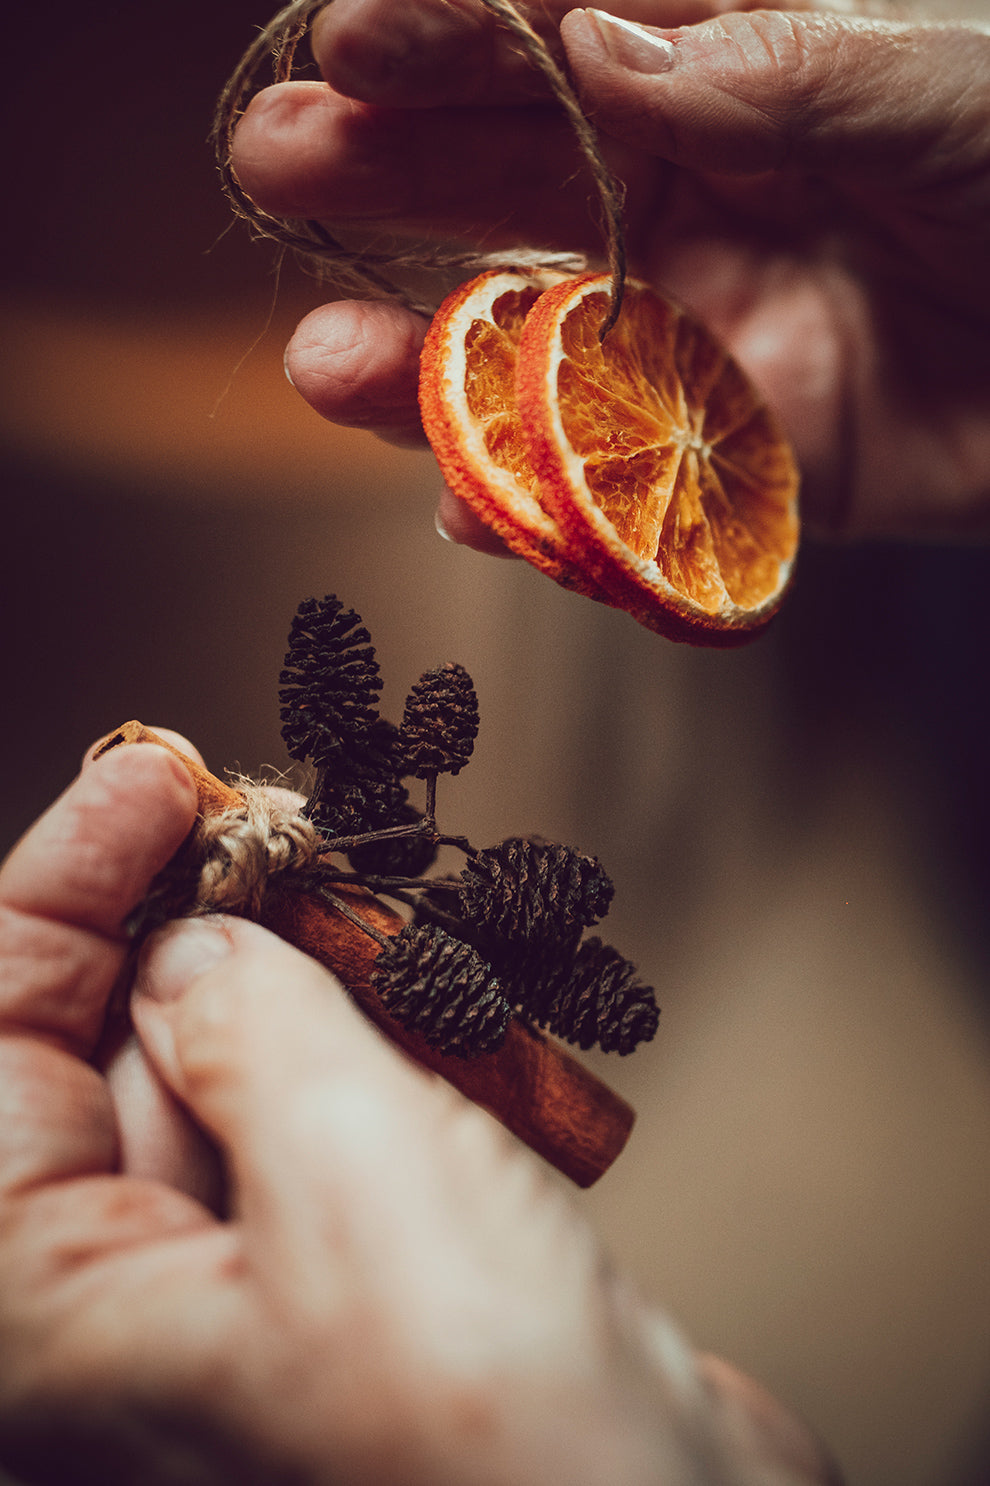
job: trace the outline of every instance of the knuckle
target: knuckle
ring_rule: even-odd
[[[751,111],[755,129],[775,136],[779,143],[780,164],[784,164],[796,145],[835,115],[837,102],[836,78],[856,71],[844,65],[853,36],[847,23],[840,23],[833,17],[765,11],[724,17],[714,24],[732,46],[725,51],[726,61],[720,81],[724,90]]]
[[[0,1019],[18,1027],[57,1037],[73,1051],[87,1054],[105,1009],[105,985],[115,975],[123,950],[80,929],[0,904]]]

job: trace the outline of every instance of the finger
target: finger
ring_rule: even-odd
[[[285,365],[291,383],[315,410],[333,423],[370,430],[388,442],[408,446],[425,446],[418,401],[419,359],[427,321],[396,304],[337,302],[313,311],[300,324],[286,350]],[[446,540],[494,555],[512,556],[502,541],[481,522],[467,506],[444,487],[436,515],[437,530]]]
[[[102,1024],[106,998],[126,950],[123,922],[143,896],[152,877],[170,859],[192,825],[196,810],[196,792],[186,771],[162,749],[141,746],[114,751],[88,767],[14,848],[0,870],[0,1023],[45,1036],[78,1053],[89,1053]]]
[[[222,1210],[225,1198],[220,1161],[215,1148],[150,1065],[137,1037],[132,1032],[115,1052],[103,1071],[115,1112],[119,1144],[119,1171],[126,1176],[156,1181],[193,1198],[215,1214]]]
[[[557,106],[415,110],[387,110],[356,104],[315,83],[291,82],[268,88],[253,98],[233,136],[232,164],[241,186],[256,204],[275,217],[321,219],[333,225],[372,223],[434,238],[458,235],[494,248],[520,241],[571,250],[601,248],[599,211],[574,131]],[[610,162],[627,184],[630,200],[638,199],[643,173],[626,149],[612,142]],[[631,207],[626,225],[631,238],[640,224]],[[651,180],[656,165],[645,162]]]
[[[319,414],[333,423],[370,430],[389,441],[407,445],[425,445],[418,404],[419,357],[428,322],[397,304],[337,302],[313,311],[299,325],[287,349],[285,359],[286,372],[293,386]]]
[[[369,1286],[396,1285],[414,1292],[437,1267],[428,1250],[451,1241],[453,1229],[503,1223],[517,1201],[524,1210],[533,1195],[535,1163],[525,1160],[489,1117],[398,1054],[353,1006],[335,979],[302,954],[247,920],[215,919],[172,925],[148,945],[132,1009],[137,1031],[159,1074],[215,1139],[226,1156],[234,1207],[251,1241],[267,1248],[272,1272],[299,1286],[311,1306],[328,1287],[328,1256],[361,1268]]]
[[[442,487],[435,516],[435,523],[438,533],[445,539],[457,545],[463,545],[487,555],[511,559],[516,557],[497,534],[485,525],[472,510],[447,487]]]
[[[784,1471],[786,1480],[811,1486],[842,1486],[842,1477],[835,1463],[809,1428],[760,1384],[723,1359],[711,1354],[699,1354],[696,1360],[700,1375],[707,1389],[715,1420],[734,1460],[751,1460],[763,1470]]]
[[[937,183],[951,158],[953,173],[986,164],[988,127],[984,100],[958,83],[961,77],[971,77],[990,66],[990,36],[964,27],[920,27],[822,14],[775,13],[729,14],[701,25],[677,30],[621,24],[598,10],[575,10],[562,22],[561,33],[581,96],[603,130],[685,168],[752,175],[787,168],[878,184],[888,189]]]
[[[117,1158],[116,1129],[106,1087],[94,1070],[80,1060],[94,1048],[106,1013],[107,1001],[127,951],[121,924],[189,830],[196,813],[195,793],[182,767],[158,748],[135,748],[116,751],[89,767],[17,845],[0,871],[0,1128],[0,1182],[5,1189],[113,1168]]]
[[[103,1039],[97,1056],[114,1106],[119,1139],[119,1169],[128,1176],[152,1180],[189,1195],[214,1213],[223,1211],[225,1199],[221,1168],[215,1148],[151,1067],[128,1021],[109,1043]],[[263,792],[285,813],[298,813],[305,803],[305,796],[281,786],[266,786]],[[155,734],[200,764],[203,756],[180,734],[155,727]]]
[[[545,96],[547,86],[511,29],[480,0],[337,0],[318,15],[312,31],[313,54],[327,83],[344,96],[391,107],[433,107],[468,104],[515,103]],[[727,10],[733,0],[633,0],[622,0],[610,8],[625,18],[671,27],[690,24]],[[561,19],[572,7],[570,0],[546,0],[516,7],[559,63],[564,59],[557,30]]]

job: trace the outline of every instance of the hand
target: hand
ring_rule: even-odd
[[[629,29],[594,12],[553,1],[523,6],[566,62],[615,172],[627,185],[626,223],[632,270],[687,303],[727,341],[781,415],[803,466],[805,519],[820,530],[852,534],[990,531],[990,112],[990,32],[975,25],[923,26],[818,12],[725,13],[724,0],[616,0],[613,10],[649,26]],[[235,135],[234,167],[249,196],[275,215],[322,218],[331,226],[372,223],[483,242],[601,250],[591,189],[560,111],[541,96],[533,72],[477,0],[336,0],[315,21],[313,50],[327,84],[292,81],[256,96]],[[287,369],[301,394],[330,421],[371,428],[400,443],[420,439],[414,387],[424,323],[392,305],[336,303],[304,319],[287,353]],[[476,523],[446,499],[440,513],[450,535],[485,545]]]
[[[724,1363],[694,1354],[666,1319],[646,1308],[605,1266],[597,1246],[556,1185],[479,1110],[402,1058],[361,1017],[330,975],[250,921],[209,919],[167,925],[145,948],[131,1005],[137,1036],[108,1059],[99,1051],[109,999],[128,963],[122,924],[191,827],[197,805],[181,764],[150,744],[121,748],[93,762],[8,857],[0,875],[0,1464],[28,1483],[293,1483],[347,1486],[535,1486],[552,1478],[576,1486],[689,1486],[803,1486],[832,1479],[814,1441],[775,1401]]]

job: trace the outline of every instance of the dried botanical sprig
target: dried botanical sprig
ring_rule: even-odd
[[[457,774],[471,756],[479,725],[477,697],[470,676],[463,666],[452,662],[426,672],[412,689],[407,699],[399,735],[404,773],[422,778],[441,773]]]
[[[409,924],[382,947],[372,972],[372,983],[388,1011],[406,1026],[418,1031],[439,1051],[467,1057],[494,1050],[504,1041],[511,1010],[491,969],[471,947],[435,925]]]
[[[382,940],[399,931],[402,922],[378,897],[345,885],[338,894],[326,890],[310,868],[281,871],[273,891],[265,893],[261,919],[264,925],[335,974],[361,1010],[401,1051],[486,1109],[524,1143],[583,1189],[595,1183],[622,1152],[634,1123],[634,1110],[589,1069],[569,1055],[556,1039],[539,1037],[516,1018],[509,1018],[503,1043],[483,1058],[446,1057],[388,1015],[369,981]],[[241,813],[245,802],[243,779],[237,787],[216,777],[137,720],[116,727],[95,748],[97,758],[120,746],[142,744],[170,751],[185,770],[197,794],[199,822],[170,865],[180,876],[199,871],[196,837],[200,826],[227,812]],[[126,1009],[122,1002],[111,1006],[112,1030],[126,1030]],[[186,900],[192,895],[180,889],[177,899]]]
[[[334,594],[319,600],[310,597],[301,604],[292,622],[284,668],[279,676],[282,732],[290,757],[323,767],[338,759],[343,751],[363,740],[378,719],[377,702],[382,684],[369,633],[354,610],[346,610]]]
[[[313,877],[316,890],[334,901],[334,884],[351,883],[389,894],[413,909],[413,922],[381,948],[374,983],[390,1013],[440,1050],[467,1057],[499,1045],[514,1007],[520,1016],[588,1049],[595,1044],[624,1053],[655,1034],[658,1014],[652,991],[636,983],[634,967],[596,938],[581,943],[583,931],[606,915],[613,895],[613,884],[597,858],[540,838],[512,838],[478,852],[463,838],[442,834],[436,824],[436,786],[439,773],[456,774],[471,757],[478,728],[478,703],[471,678],[463,667],[453,662],[424,673],[407,698],[401,729],[378,717],[376,705],[381,683],[370,636],[357,615],[332,595],[302,604],[292,627],[285,671],[280,674],[283,730],[290,754],[317,764],[316,783],[304,811],[322,839],[323,855]],[[459,876],[425,878],[441,844],[461,849],[468,858]],[[425,811],[414,808],[402,781],[414,775],[427,781]],[[351,872],[334,867],[327,852],[345,852]]]
[[[617,1051],[621,1056],[630,1053],[642,1042],[651,1040],[657,1031],[659,1012],[652,989],[637,982],[634,966],[595,935],[582,943],[568,977],[559,984],[546,1023],[551,1031],[586,1051],[597,1044],[606,1052]]]
[[[467,920],[513,944],[533,945],[539,943],[572,944],[584,928],[598,921],[608,910],[615,888],[598,859],[559,844],[532,838],[511,838],[476,853],[466,864],[462,874],[461,909]]]

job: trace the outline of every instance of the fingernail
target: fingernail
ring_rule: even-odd
[[[453,539],[450,534],[445,525],[441,509],[438,507],[434,515],[434,523],[436,531],[441,538],[448,543],[452,543]]]
[[[295,387],[289,365],[288,353],[287,351],[283,359],[283,368],[284,374],[291,387]]]
[[[141,954],[134,989],[136,993],[158,1002],[170,1002],[179,999],[190,983],[232,953],[233,947],[228,931],[221,920],[205,917],[178,921],[168,925],[150,937]]]
[[[602,44],[611,59],[619,65],[637,73],[652,74],[667,71],[674,65],[675,49],[671,42],[636,24],[594,9],[587,9],[586,13],[598,31]]]

